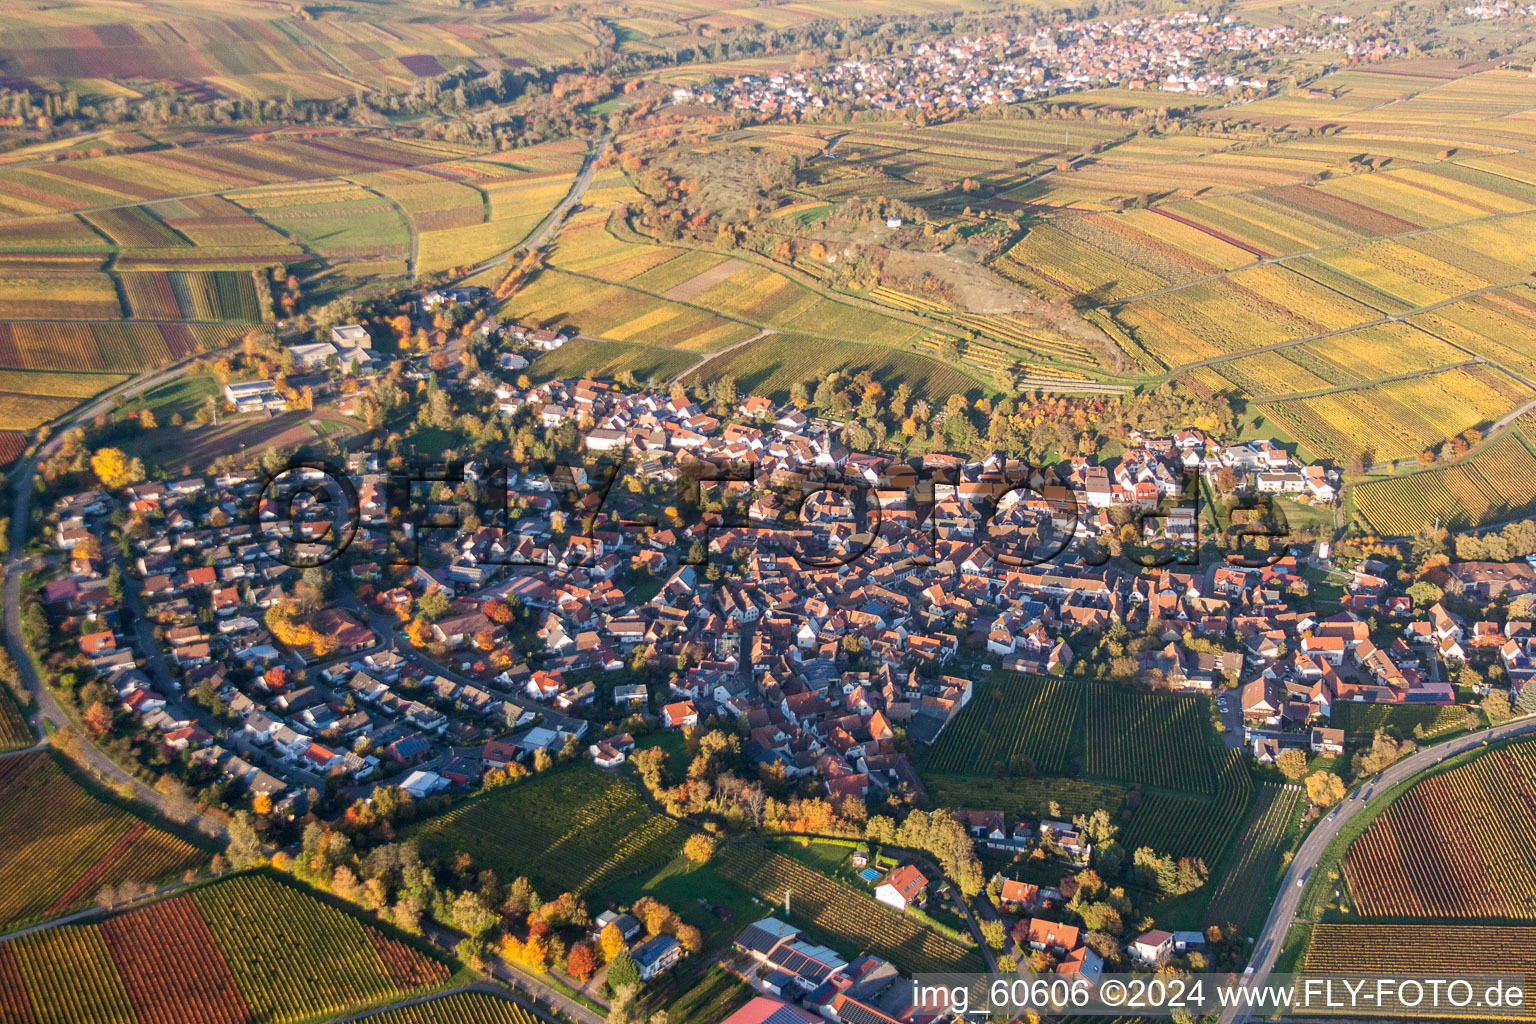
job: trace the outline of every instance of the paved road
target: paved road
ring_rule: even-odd
[[[589,187],[596,170],[596,164],[606,151],[611,139],[611,132],[605,131],[592,148],[566,196],[524,239],[517,248],[531,249],[541,249],[550,242],[567,215],[581,200]],[[469,269],[463,276],[468,277],[505,264],[505,252]],[[502,300],[491,304],[492,313],[506,300]]]
[[[157,372],[128,382],[105,393],[58,424],[53,435],[32,456],[14,470],[14,496],[11,517],[11,559],[7,565],[4,591],[6,644],[24,683],[34,696],[29,718],[37,735],[45,735],[45,722],[56,728],[74,727],[70,718],[39,677],[22,637],[19,614],[21,572],[34,566],[34,560],[25,554],[31,527],[31,503],[38,464],[60,449],[64,433],[110,407],[118,398],[134,396],[181,374],[188,359]],[[87,740],[81,744],[77,755],[96,776],[113,785],[128,783],[136,796],[173,821],[183,819],[164,797],[118,766]],[[209,836],[221,840],[226,838],[225,828],[218,820],[198,815],[190,823]]]
[[[42,922],[8,932],[0,936],[0,943],[21,938],[31,934],[118,910],[168,894],[195,884],[203,879],[199,878],[191,882],[179,881],[150,890],[128,899],[117,901],[105,906],[94,906]]]
[[[1255,953],[1250,965],[1254,972],[1249,984],[1257,986],[1265,981],[1274,965],[1285,936],[1296,919],[1296,914],[1304,889],[1297,884],[1316,864],[1328,846],[1346,824],[1366,807],[1365,800],[1347,799],[1339,805],[1336,817],[1321,821],[1303,841],[1287,871],[1277,900],[1255,945]],[[1461,738],[1423,748],[1386,769],[1371,786],[1379,793],[1384,793],[1399,783],[1431,768],[1448,756],[1478,747],[1483,741],[1499,739],[1536,730],[1536,718],[1525,718]],[[1246,1011],[1230,1007],[1220,1017],[1221,1024],[1235,1024],[1247,1018]]]
[[[486,970],[493,978],[531,997],[535,1004],[578,1024],[606,1024],[603,1016],[564,995],[535,978],[513,967],[492,953],[487,959]],[[460,935],[431,923],[423,923],[423,936],[451,954],[460,939]],[[548,1020],[550,1013],[541,1014]]]

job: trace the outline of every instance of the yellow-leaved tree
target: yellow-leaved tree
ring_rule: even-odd
[[[110,489],[121,488],[144,479],[144,469],[141,461],[136,458],[130,458],[121,449],[110,447],[99,448],[92,456],[91,461],[92,470],[103,484]]]

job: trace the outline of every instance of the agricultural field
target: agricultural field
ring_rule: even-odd
[[[362,1019],[369,1024],[537,1024],[538,1019],[517,1004],[487,992],[465,991],[452,993],[417,1004],[386,1010]]]
[[[10,751],[30,747],[36,742],[36,738],[14,695],[8,690],[2,690],[0,694],[0,752]],[[4,452],[0,450],[0,459],[4,459]]]
[[[1400,975],[1421,977],[1471,975],[1492,971],[1502,975],[1536,975],[1536,928],[1425,923],[1403,924],[1318,924],[1313,925],[1302,968],[1309,974]],[[1508,1019],[1526,1019],[1525,1010],[1514,1010]],[[1421,1012],[1409,1012],[1408,1018],[1421,1017]]]
[[[1536,920],[1536,865],[1529,856],[1536,843],[1536,742],[1530,741],[1483,752],[1468,763],[1416,783],[1375,819],[1350,846],[1341,864],[1352,902],[1361,917],[1488,918]]]
[[[687,372],[700,358],[690,353],[658,348],[643,344],[576,338],[552,352],[540,353],[525,371],[535,385],[553,379],[583,378],[610,379],[625,371],[634,374],[637,381],[643,383],[652,379],[662,382]]]
[[[129,315],[135,319],[156,320],[221,321],[254,322],[263,319],[256,276],[261,271],[206,271],[170,272],[123,272],[119,278],[128,301]]]
[[[1478,354],[1526,379],[1536,378],[1536,290],[1526,284],[1517,287],[1497,290],[1453,303],[1413,316],[1410,322],[1439,337]]]
[[[1431,739],[1465,726],[1469,714],[1476,714],[1474,709],[1458,705],[1439,706],[1344,702],[1336,703],[1333,710],[1332,725],[1345,731],[1348,736],[1370,738],[1378,729],[1390,728],[1407,738],[1421,737]]]
[[[1303,789],[1297,785],[1278,785],[1270,783],[1260,787],[1249,816],[1232,849],[1232,854],[1213,890],[1205,917],[1211,922],[1224,926],[1231,923],[1243,934],[1250,934],[1263,923],[1260,912],[1265,910],[1267,897],[1281,865],[1282,855],[1294,837],[1292,822]]]
[[[1240,750],[1223,750],[1215,767],[1215,789],[1210,796],[1163,791],[1145,792],[1120,840],[1124,847],[1133,850],[1144,846],[1177,857],[1194,857],[1203,860],[1208,867],[1216,865],[1244,820],[1253,795],[1253,784],[1246,755]]]
[[[296,1020],[442,984],[450,974],[448,967],[297,888],[265,876],[244,876],[198,890],[193,897],[255,1018],[275,1021]]]
[[[1136,691],[1123,686],[1089,685],[1086,707],[1087,739],[1085,774],[1167,789],[1206,794],[1216,792],[1216,781],[1208,745],[1210,733],[1203,699],[1191,696],[1169,696]]]
[[[982,687],[964,710],[947,726],[922,761],[926,769],[936,772],[972,775],[1011,775],[1060,774],[1067,768],[1068,747],[1082,707],[1084,685],[1077,681],[1009,673]]]
[[[34,437],[30,431],[16,430],[5,430],[0,432],[0,468],[8,468],[26,449]]]
[[[1523,385],[1486,366],[1474,364],[1361,388],[1268,403],[1259,406],[1259,411],[1282,426],[1311,456],[1343,463],[1353,454],[1368,453],[1377,460],[1411,457],[1467,429],[1485,426],[1535,395]]]
[[[524,873],[543,888],[594,895],[618,880],[667,863],[679,853],[687,830],[673,819],[653,813],[630,781],[586,765],[579,765],[490,790],[415,828],[411,834],[428,844],[471,855],[477,863],[509,878]]]
[[[1449,529],[1475,527],[1514,518],[1527,513],[1536,502],[1536,458],[1520,434],[1508,432],[1463,461],[1447,468],[1358,483],[1351,489],[1355,510],[1373,532],[1388,536],[1409,536],[1438,520]]]
[[[47,751],[0,758],[0,873],[0,925],[14,926],[50,917],[90,905],[99,889],[126,881],[151,883],[181,876],[185,871],[200,869],[208,859],[208,853],[110,803],[97,798],[75,781]]]
[[[280,1024],[329,1016],[447,982],[449,967],[293,886],[264,875],[242,875],[110,917],[99,923],[63,925],[0,945],[0,1017],[48,1024],[85,1021],[115,1024],[179,1024],[192,1020],[221,1024]]]
[[[782,904],[786,889],[792,892],[789,924],[804,925],[837,949],[848,954],[866,951],[890,960],[906,973],[983,970],[981,953],[973,947],[964,946],[827,877],[794,860],[759,847],[729,844],[717,853],[711,866],[718,874],[771,904]]]
[[[81,211],[90,224],[123,248],[157,250],[192,247],[191,239],[171,228],[144,203],[214,192],[230,192],[262,185],[325,178],[440,162],[469,155],[470,148],[432,141],[395,139],[333,130],[307,139],[281,133],[176,149],[113,154],[61,163],[0,167],[0,212],[15,216]]]
[[[79,270],[56,270],[43,274],[35,272],[27,276],[8,274],[0,279],[0,319],[118,319],[124,314],[111,278],[99,272]]]
[[[940,404],[956,393],[973,396],[981,391],[977,380],[932,358],[918,353],[853,343],[831,343],[817,338],[788,334],[766,336],[713,359],[685,377],[686,384],[711,383],[725,376],[734,377],[741,392],[768,396],[777,401],[785,400],[794,384],[804,382],[813,386],[834,372],[853,374],[866,369],[889,391],[907,382],[914,394]]]
[[[756,993],[745,981],[715,963],[682,995],[666,1007],[668,1024],[716,1024],[754,997]]]
[[[191,324],[180,322],[125,322],[55,323],[13,321],[0,323],[0,370],[41,371],[68,371],[76,374],[131,373],[158,368],[172,362],[238,341],[249,328],[241,325]]]
[[[696,306],[673,302],[620,285],[607,285],[579,276],[552,269],[540,272],[510,298],[503,309],[520,323],[560,326],[606,340],[643,342],[650,345],[697,353],[716,351],[751,337],[758,329],[749,324],[724,318]]]

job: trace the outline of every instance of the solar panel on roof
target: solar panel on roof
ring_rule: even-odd
[[[787,1003],[777,1008],[764,1019],[760,1024],[804,1024],[804,1018],[795,1012]]]
[[[786,946],[779,949],[770,957],[770,962],[797,976],[815,982],[823,981],[831,972],[831,968],[797,950]]]
[[[737,937],[736,943],[743,948],[764,955],[780,941],[780,937],[771,933],[755,924],[744,929]]]
[[[854,1000],[848,999],[843,1001],[837,1008],[837,1015],[847,1024],[892,1024],[892,1019],[868,1006]]]

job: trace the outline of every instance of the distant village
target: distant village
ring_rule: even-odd
[[[1079,22],[1041,28],[1030,34],[998,34],[913,44],[908,52],[885,58],[844,61],[829,67],[757,76],[741,76],[729,82],[675,88],[672,99],[678,104],[705,104],[773,116],[802,113],[842,104],[891,111],[910,109],[974,109],[1096,88],[1115,87],[1200,95],[1243,89],[1262,93],[1273,84],[1267,77],[1235,74],[1212,67],[1223,57],[1283,50],[1288,53],[1333,51],[1374,60],[1403,52],[1401,45],[1379,36],[1362,43],[1340,35],[1311,35],[1283,25],[1256,27],[1233,18],[1187,12],[1168,16]]]

